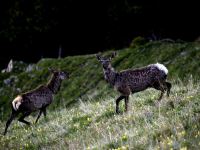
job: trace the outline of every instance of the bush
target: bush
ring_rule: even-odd
[[[137,46],[144,45],[146,42],[147,44],[147,41],[144,37],[138,36],[139,37],[135,37],[132,41],[129,47],[132,48],[139,47]]]

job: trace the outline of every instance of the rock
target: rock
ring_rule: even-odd
[[[14,83],[15,82],[19,81],[18,80],[16,76],[11,76],[7,79],[6,79],[3,81],[5,85],[6,84],[8,86],[12,86]]]
[[[25,69],[26,72],[32,72],[30,71],[34,70],[34,65],[30,64],[26,67],[26,71]]]
[[[7,69],[6,67],[6,72],[11,72],[13,69],[13,60],[11,59],[8,64]]]

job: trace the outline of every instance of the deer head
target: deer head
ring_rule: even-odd
[[[106,69],[110,67],[111,65],[111,60],[116,56],[116,52],[113,52],[110,57],[101,57],[100,54],[97,54],[96,56],[98,60],[102,65],[104,69]]]
[[[69,78],[69,73],[65,71],[57,70],[50,68],[49,67],[49,71],[52,73],[53,73],[54,76],[62,80],[67,79],[65,78]]]

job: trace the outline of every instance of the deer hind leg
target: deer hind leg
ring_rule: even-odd
[[[116,113],[119,113],[119,103],[121,100],[126,98],[126,96],[119,96],[116,100]]]
[[[8,120],[7,119],[5,130],[3,135],[6,135],[7,131],[8,128],[13,120],[18,114],[19,113],[14,110],[12,110],[12,113]]]
[[[29,116],[31,112],[24,112],[20,118],[17,120],[28,125],[31,125],[31,123],[23,119],[28,116]]]
[[[165,91],[163,90],[161,90],[161,93],[158,99],[158,101],[162,101],[161,100],[163,96]]]
[[[158,99],[159,102],[162,98],[165,92],[166,87],[164,86],[165,85],[160,82],[156,82],[153,84],[153,88],[157,89],[157,90],[161,91],[161,93]]]
[[[125,110],[127,113],[128,109],[129,97],[130,96],[126,96],[125,99]]]
[[[170,91],[172,86],[171,83],[167,82],[165,82],[165,83],[167,90],[167,95],[169,98]]]

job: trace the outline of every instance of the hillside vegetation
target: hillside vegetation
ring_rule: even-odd
[[[164,97],[160,104],[156,104],[156,100],[159,95],[158,91],[151,89],[141,92],[132,95],[130,99],[130,111],[127,113],[115,114],[115,100],[118,95],[104,80],[102,67],[96,59],[95,55],[76,56],[59,59],[43,59],[36,64],[32,65],[33,70],[27,70],[27,64],[21,64],[16,62],[17,66],[11,73],[4,73],[0,74],[0,113],[0,131],[3,132],[6,119],[8,118],[10,110],[10,104],[14,97],[18,94],[34,88],[42,83],[46,83],[50,76],[48,71],[48,67],[59,68],[70,72],[70,79],[63,82],[60,92],[54,98],[54,102],[48,109],[47,119],[41,118],[38,123],[28,127],[16,121],[11,124],[6,137],[0,135],[0,144],[3,145],[0,149],[66,149],[147,149],[196,149],[200,148],[200,91],[199,77],[200,71],[200,44],[196,43],[178,43],[156,42],[150,42],[143,45],[138,45],[133,48],[128,48],[117,51],[118,55],[113,61],[113,67],[118,71],[123,69],[141,67],[148,64],[160,62],[166,65],[169,71],[168,79],[173,85],[171,94],[169,98]],[[26,119],[34,122],[36,113]],[[123,113],[124,104],[123,101],[119,106]],[[103,55],[108,55],[112,52],[108,51]]]

